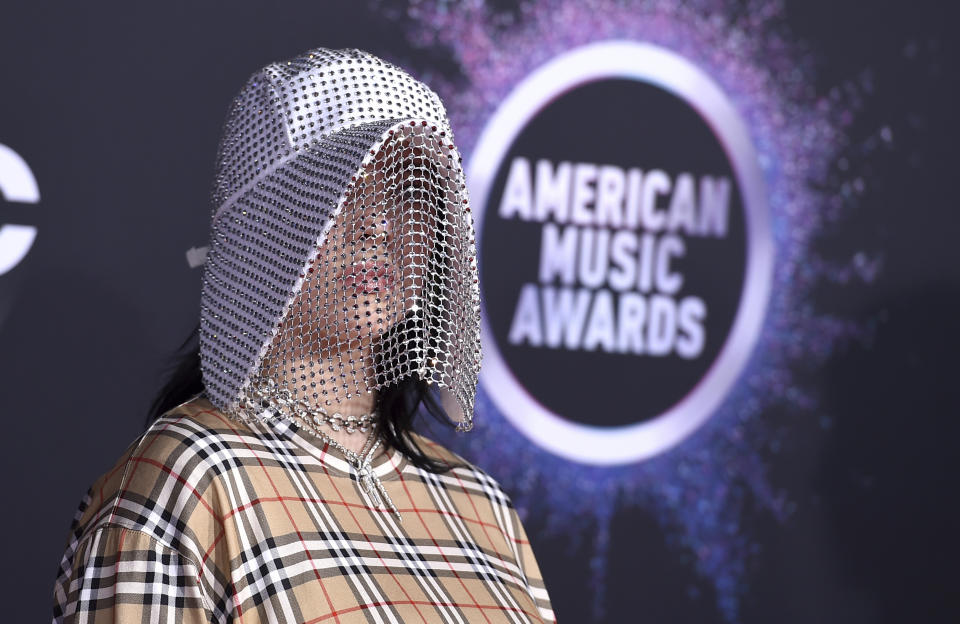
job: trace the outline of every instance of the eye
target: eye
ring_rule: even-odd
[[[363,228],[360,234],[360,240],[366,242],[364,243],[374,242],[382,235],[378,228],[379,221],[374,221],[372,222],[368,222]]]

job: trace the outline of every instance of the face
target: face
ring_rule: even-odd
[[[405,316],[422,312],[427,269],[437,233],[438,194],[427,180],[417,175],[425,163],[415,144],[398,142],[383,149],[366,168],[348,193],[308,271],[302,288],[285,318],[273,345],[279,360],[301,362],[322,358],[317,375],[331,377],[331,383],[339,383],[338,370],[355,378],[359,368],[368,379],[373,371],[372,354],[382,336]],[[343,380],[353,386],[362,381],[355,379]]]

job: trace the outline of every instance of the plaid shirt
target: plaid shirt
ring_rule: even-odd
[[[511,501],[494,479],[474,466],[439,475],[419,469],[394,449],[383,450],[372,464],[404,520],[374,506],[343,455],[287,420],[247,425],[228,419],[202,396],[169,411],[129,446],[115,466],[94,483],[77,510],[54,589],[54,622],[283,622],[379,622],[522,623],[555,621],[535,557]],[[417,437],[426,452],[449,462],[463,459],[426,438]]]

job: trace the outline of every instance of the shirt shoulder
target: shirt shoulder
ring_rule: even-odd
[[[478,537],[478,541],[489,544],[498,556],[510,561],[521,576],[528,593],[536,605],[539,614],[544,622],[555,622],[555,617],[540,568],[521,518],[508,493],[496,478],[482,468],[437,442],[418,434],[412,434],[413,438],[427,455],[450,465],[461,464],[447,473],[422,477],[436,487],[442,487],[455,507],[462,511],[464,515],[476,517],[478,525],[497,528],[496,534],[501,539],[486,543]],[[492,537],[488,531],[477,531],[485,537]]]
[[[409,466],[407,471],[415,473],[427,491],[434,491],[428,496],[432,501],[447,500],[451,507],[447,512],[455,512],[466,518],[474,518],[475,526],[499,529],[495,532],[503,541],[494,547],[500,552],[505,548],[516,554],[516,527],[518,515],[510,495],[497,478],[485,469],[442,444],[415,432],[412,437],[427,456],[452,467],[449,471],[433,475],[422,469]],[[443,496],[439,497],[436,490],[443,490]]]
[[[427,456],[453,468],[445,475],[440,475],[443,482],[451,485],[455,483],[469,492],[488,498],[492,504],[512,509],[513,505],[509,495],[497,479],[484,469],[448,448],[444,445],[421,434],[411,433],[410,435]]]
[[[81,501],[71,526],[70,537],[74,547],[103,527],[116,526],[150,535],[159,542],[188,555],[196,554],[210,531],[216,533],[221,514],[217,507],[221,476],[234,465],[233,458],[236,450],[246,448],[260,439],[260,435],[246,425],[229,419],[201,395],[174,408],[157,419],[127,447],[111,468],[95,480]]]
[[[188,590],[192,597],[185,602],[179,599],[169,607],[178,610],[178,621],[208,621],[203,585],[217,588],[218,576],[204,556],[224,536],[224,497],[223,475],[235,465],[234,454],[257,443],[263,436],[243,424],[228,419],[203,397],[196,397],[165,413],[129,444],[111,468],[94,480],[75,512],[59,567],[55,589],[54,622],[77,611],[86,614],[103,611],[106,618],[124,613],[123,621],[135,621],[136,605],[153,604]],[[116,594],[116,601],[97,600],[86,605],[78,589],[92,581]],[[178,591],[154,582],[142,596],[129,588],[143,585],[129,580],[147,572],[176,584]],[[190,619],[179,619],[185,606],[189,606]]]
[[[99,528],[62,562],[53,590],[53,623],[58,624],[69,622],[119,622],[168,621],[197,624],[223,620],[219,602],[211,600],[202,583],[199,566],[146,533],[116,526],[107,525]]]

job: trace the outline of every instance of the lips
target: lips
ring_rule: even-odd
[[[356,262],[347,268],[344,275],[344,286],[348,289],[369,293],[382,291],[388,289],[393,283],[394,279],[392,267],[383,263],[372,260]]]

